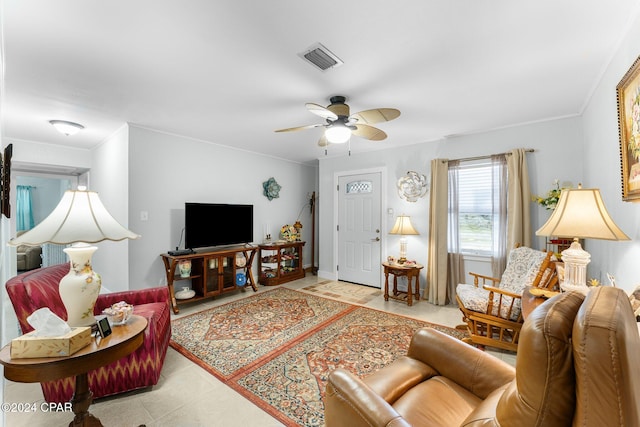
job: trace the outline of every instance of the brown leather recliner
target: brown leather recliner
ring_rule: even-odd
[[[637,358],[640,353],[640,337],[628,297],[621,289],[600,286],[586,296],[574,292],[561,294],[538,307],[526,320],[522,330],[516,362],[516,369],[492,356],[432,329],[421,329],[414,335],[407,355],[362,380],[342,369],[337,369],[330,374],[325,397],[325,419],[327,427],[346,426],[494,426],[509,427],[542,426],[546,427],[567,426],[640,426],[640,372],[637,367]]]

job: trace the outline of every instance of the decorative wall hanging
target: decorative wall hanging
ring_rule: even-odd
[[[281,187],[272,176],[267,181],[263,182],[263,195],[268,198],[269,201],[279,197],[279,192]]]
[[[427,178],[424,174],[420,174],[414,171],[408,171],[406,176],[400,178],[397,183],[398,192],[400,197],[410,202],[415,202],[420,198],[425,196],[428,190],[428,183]]]
[[[637,201],[640,197],[640,56],[624,76],[616,88],[619,125],[619,136],[621,163],[622,170],[621,174],[622,182],[622,200],[627,201]]]

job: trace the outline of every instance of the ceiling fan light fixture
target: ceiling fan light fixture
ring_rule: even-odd
[[[72,122],[61,120],[50,120],[49,123],[53,126],[61,133],[67,136],[70,136],[75,134],[84,128],[84,126],[80,124]]]
[[[328,141],[335,144],[340,144],[348,142],[351,136],[351,129],[350,129],[342,123],[338,122],[331,125],[325,132],[325,136]]]

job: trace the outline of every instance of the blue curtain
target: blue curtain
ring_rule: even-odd
[[[31,186],[18,185],[17,188],[16,201],[17,223],[17,231],[29,230],[35,226],[32,208],[32,194],[31,194],[33,187]]]

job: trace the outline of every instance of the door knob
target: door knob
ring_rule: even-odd
[[[378,237],[375,238],[370,240],[373,241],[380,241],[380,238]]]

